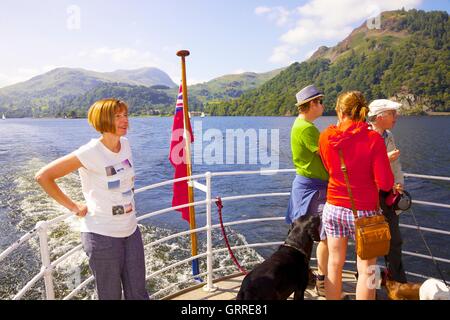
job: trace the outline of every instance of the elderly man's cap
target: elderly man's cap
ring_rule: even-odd
[[[310,85],[300,90],[296,95],[296,97],[297,101],[296,106],[298,106],[302,105],[319,97],[323,97],[323,93],[317,89],[314,85]]]
[[[371,102],[368,107],[369,107],[369,112],[368,116],[371,117],[379,114],[385,111],[394,110],[398,110],[402,105],[402,104],[391,100],[385,99],[378,99]]]

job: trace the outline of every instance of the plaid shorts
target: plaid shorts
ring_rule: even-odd
[[[352,210],[347,208],[342,207],[333,205],[327,202],[324,207],[323,212],[322,219],[327,237],[333,237],[338,238],[351,236],[354,241],[355,237],[355,231],[354,216]],[[376,210],[357,210],[358,217],[368,217],[380,214],[380,212]]]

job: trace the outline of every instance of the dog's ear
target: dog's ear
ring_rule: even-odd
[[[305,220],[308,218],[305,216],[303,216],[299,218],[295,220],[294,220],[290,227],[288,234],[288,237],[292,232],[297,233],[302,232],[299,230],[302,230],[306,225]]]

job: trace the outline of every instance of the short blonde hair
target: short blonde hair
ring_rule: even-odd
[[[350,91],[340,94],[337,100],[336,110],[341,112],[349,117],[354,121],[359,121],[364,122],[368,114],[368,110],[367,103],[362,93],[358,91]]]
[[[115,117],[116,113],[124,110],[128,113],[128,107],[126,103],[117,99],[104,99],[96,102],[91,106],[88,112],[88,120],[89,124],[93,126],[95,130],[101,133],[116,133],[115,122]]]

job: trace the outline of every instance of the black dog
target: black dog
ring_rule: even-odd
[[[236,300],[286,300],[294,291],[294,300],[304,300],[304,292],[308,284],[309,274],[309,262],[314,241],[320,241],[319,233],[320,217],[307,215],[295,220],[284,244],[266,260],[261,264],[255,267],[243,280],[238,294]]]

